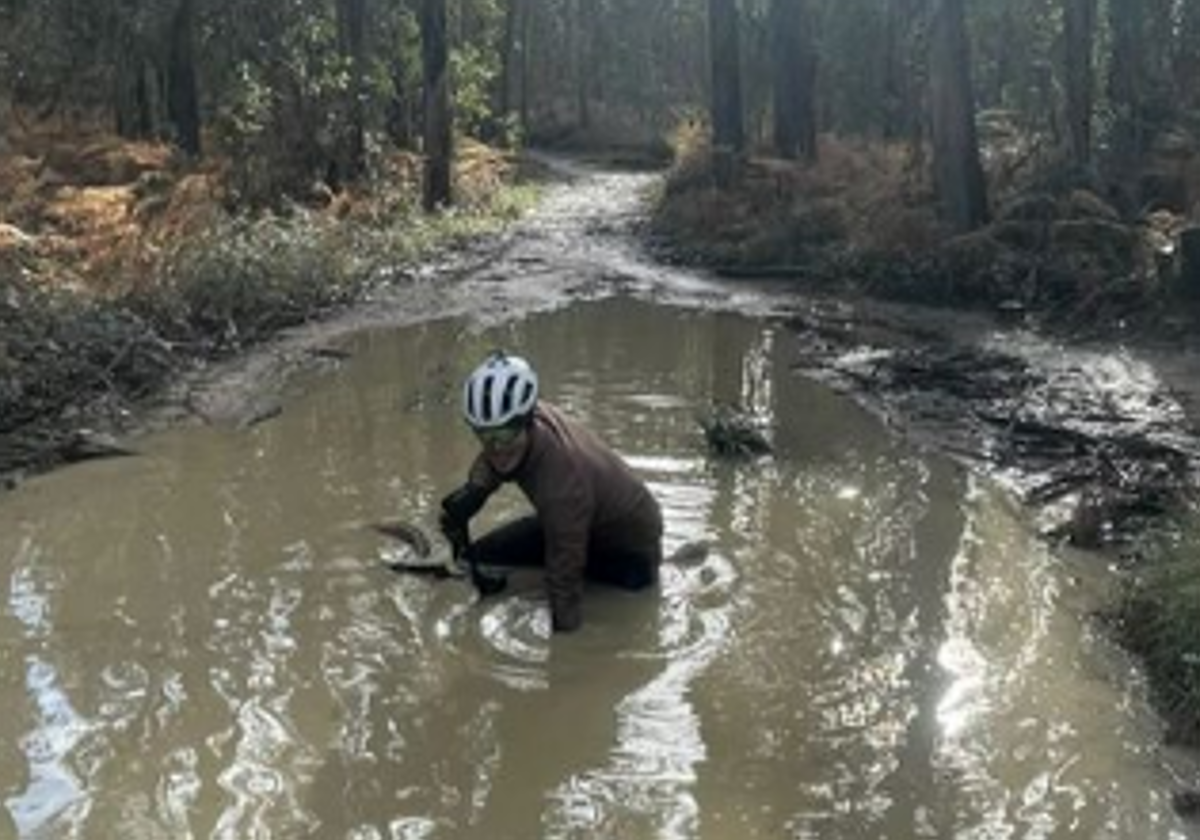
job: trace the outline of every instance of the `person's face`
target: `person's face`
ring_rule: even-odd
[[[524,456],[529,438],[527,429],[522,426],[507,426],[493,429],[474,429],[475,433],[483,449],[484,455],[491,467],[501,474],[507,474],[516,468]]]

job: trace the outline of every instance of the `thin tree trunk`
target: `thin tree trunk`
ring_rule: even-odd
[[[737,160],[744,148],[744,123],[741,84],[739,15],[736,0],[709,0],[708,7],[709,36],[712,86],[711,114],[713,130],[713,152],[714,174],[718,187],[725,188],[731,185]]]
[[[816,59],[811,36],[811,23],[804,0],[772,0],[769,20],[773,73],[774,145],[779,156],[792,159],[802,156],[810,162],[815,161],[817,153],[816,139],[815,94]]]
[[[1095,28],[1096,0],[1065,0],[1064,19],[1066,102],[1066,119],[1072,162],[1079,167],[1086,167],[1090,164],[1092,148],[1092,116],[1094,101],[1094,80],[1092,60]]]
[[[452,202],[453,119],[449,75],[446,23],[446,0],[422,0],[420,26],[422,42],[425,106],[424,137],[425,168],[424,207],[429,212]]]
[[[983,224],[988,217],[985,185],[976,134],[974,101],[971,87],[969,55],[962,0],[936,0],[931,34],[930,102],[933,149],[934,181],[943,218],[959,231],[973,230]]]
[[[512,94],[518,45],[518,28],[521,0],[506,0],[501,46],[500,71],[498,75],[496,93],[497,113],[501,119],[506,119],[512,111]]]
[[[181,0],[170,26],[170,48],[167,70],[167,105],[168,117],[173,127],[175,140],[183,151],[195,158],[201,154],[201,120],[195,63],[193,0]]]
[[[531,130],[531,87],[530,83],[533,24],[533,10],[531,0],[520,0],[520,21],[519,25],[520,37],[519,68],[519,111],[522,136],[528,138]]]
[[[1181,263],[1180,272],[1180,280],[1181,288],[1185,296],[1193,300],[1200,300],[1200,226],[1191,226],[1181,231],[1180,238]]]
[[[1183,99],[1182,105],[1186,108],[1200,107],[1200,0],[1181,0],[1180,25],[1175,47],[1173,65],[1175,90],[1179,92]]]
[[[389,68],[390,92],[386,115],[386,130],[393,143],[400,148],[410,148],[414,141],[414,114],[416,103],[408,84],[408,68],[403,50],[394,50],[391,56]]]
[[[118,135],[131,139],[149,139],[154,137],[157,122],[155,118],[154,97],[152,89],[152,69],[137,48],[133,48],[118,55],[114,80],[114,104],[115,128]]]
[[[907,64],[905,57],[906,30],[908,21],[901,8],[901,0],[885,0],[884,43],[884,55],[883,62],[885,70],[883,113],[883,137],[889,140],[904,136],[906,125],[905,119]]]
[[[883,133],[887,139],[905,139],[912,148],[914,162],[922,157],[925,131],[923,92],[927,90],[928,50],[922,48],[928,35],[925,24],[929,17],[929,0],[887,0],[885,62],[887,76],[885,83],[885,105]]]
[[[1141,101],[1144,77],[1142,42],[1143,21],[1141,5],[1128,2],[1110,2],[1109,7],[1109,20],[1111,36],[1111,53],[1109,65],[1108,92],[1114,114],[1111,134],[1112,164],[1117,174],[1127,173],[1136,167],[1143,151],[1144,141],[1141,120]]]
[[[589,11],[596,0],[574,0],[572,29],[574,46],[573,53],[573,76],[575,83],[576,107],[578,128],[585,133],[591,126],[590,95],[590,79],[593,71],[592,62],[593,56],[590,48],[593,36],[593,17]]]
[[[360,178],[366,169],[364,85],[365,63],[366,0],[339,0],[337,8],[339,44],[342,54],[348,61],[350,72],[346,106],[346,122],[342,129],[336,164],[337,177],[333,180],[345,183],[350,183]]]

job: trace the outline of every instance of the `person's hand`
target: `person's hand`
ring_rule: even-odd
[[[453,556],[457,559],[462,558],[470,545],[469,525],[465,522],[459,520],[444,510],[439,517],[439,529],[450,545]]]
[[[485,597],[499,594],[507,588],[507,576],[486,572],[474,564],[470,565],[472,582],[481,597]]]

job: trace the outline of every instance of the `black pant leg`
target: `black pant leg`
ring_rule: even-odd
[[[502,567],[543,567],[545,560],[545,543],[543,530],[537,516],[527,516],[499,526],[471,544],[472,558],[480,565]],[[586,575],[589,580],[629,590],[639,590],[655,584],[658,580],[661,557],[661,544],[656,540],[644,550],[632,550],[627,547],[595,542],[589,543]]]
[[[628,590],[640,590],[655,584],[658,580],[660,558],[652,551],[634,551],[627,549],[615,549],[601,545],[589,546],[587,577],[594,581]]]
[[[545,542],[541,525],[536,516],[527,516],[499,526],[472,543],[471,554],[476,563],[486,566],[525,567],[539,567],[544,565]]]

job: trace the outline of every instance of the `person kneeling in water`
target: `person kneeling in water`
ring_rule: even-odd
[[[554,631],[567,633],[580,627],[585,579],[637,591],[657,583],[662,554],[663,521],[658,502],[626,463],[593,433],[550,403],[539,399],[537,375],[525,359],[495,351],[466,379],[463,395],[464,416],[483,448],[471,466],[466,483],[442,499],[441,529],[453,545],[466,546],[470,520],[505,482],[516,482],[536,512],[499,527],[468,546],[470,564],[488,566],[544,566]]]

